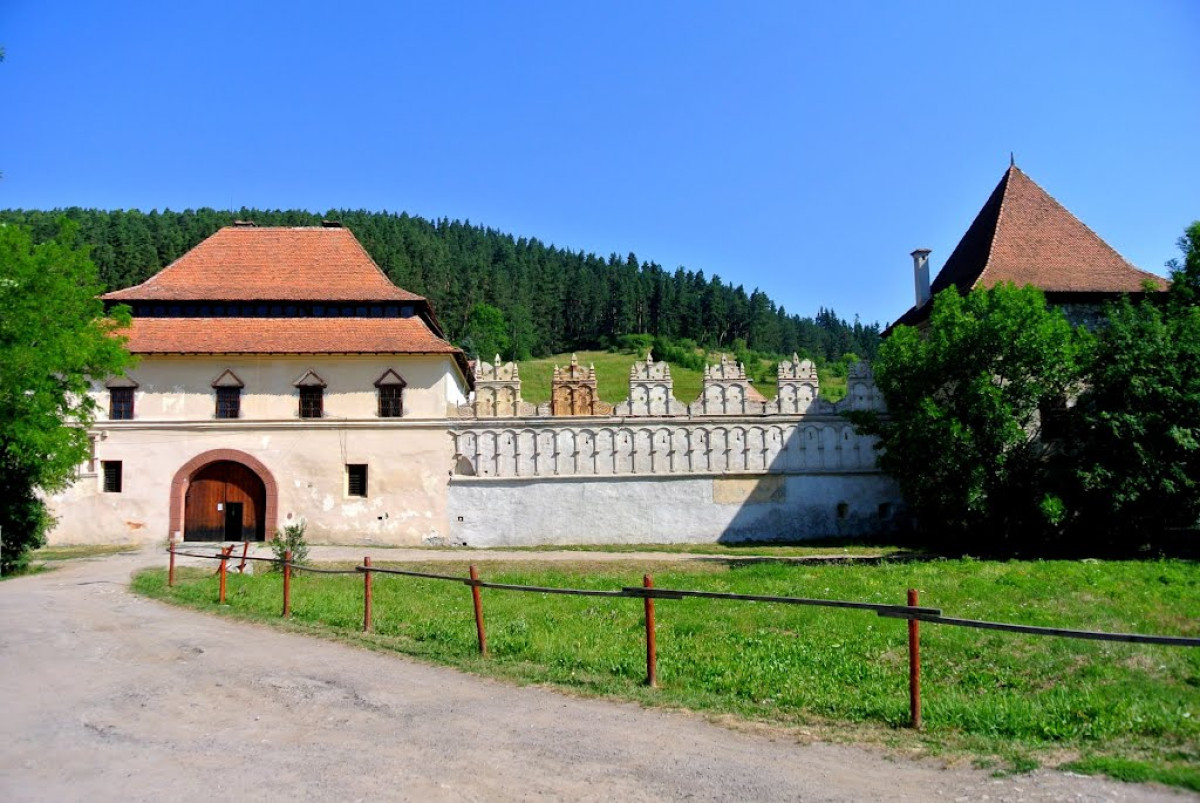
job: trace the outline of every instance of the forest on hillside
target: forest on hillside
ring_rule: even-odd
[[[814,318],[790,313],[757,288],[751,291],[682,267],[671,271],[634,255],[605,257],[549,246],[534,238],[517,237],[465,221],[429,220],[403,213],[332,210],[323,215],[302,211],[242,209],[235,212],[204,209],[171,212],[69,208],[64,210],[0,210],[0,222],[28,225],[38,243],[55,236],[63,216],[78,223],[76,239],[88,246],[107,289],[119,289],[142,282],[220,228],[236,220],[250,220],[261,226],[319,225],[323,219],[336,220],[352,230],[376,262],[397,285],[429,298],[450,339],[469,347],[473,328],[481,319],[504,330],[507,355],[521,358],[612,346],[623,337],[642,333],[671,341],[692,341],[702,347],[788,355],[795,352],[826,364],[850,354],[869,359],[876,355],[880,326],[845,321],[832,310],[820,308]]]

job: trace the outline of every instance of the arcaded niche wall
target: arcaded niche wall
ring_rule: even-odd
[[[452,431],[456,476],[492,478],[549,478],[570,476],[661,475],[876,471],[873,439],[859,433],[848,421],[836,416],[812,417],[787,420],[742,419],[717,422],[675,421],[669,419],[645,420],[574,421],[546,419],[500,425],[482,422],[463,423]]]

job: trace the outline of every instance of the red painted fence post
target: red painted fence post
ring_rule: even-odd
[[[290,550],[284,552],[283,573],[283,602],[282,617],[286,618],[291,616],[290,584],[291,578],[291,560],[292,554]]]
[[[169,543],[169,551],[170,555],[169,560],[169,566],[168,583],[169,587],[173,587],[175,583],[175,561],[176,557],[175,552],[175,542],[173,536]]]
[[[244,574],[247,565],[248,541],[242,541],[243,549],[240,564],[237,571],[241,574]]]
[[[226,603],[227,567],[229,552],[223,550],[219,568],[219,604],[225,605]]]
[[[472,585],[472,591],[478,639],[479,649],[481,656],[487,657],[487,649],[485,628],[481,597],[481,588],[476,584],[479,580],[479,576],[475,565],[471,564],[469,568],[470,579],[474,581]]]
[[[647,653],[646,654],[647,676],[646,682],[649,687],[657,688],[655,615],[654,600],[651,596],[646,596],[644,602]],[[643,579],[643,587],[649,589],[653,588],[652,575],[646,574]]]
[[[919,637],[919,622],[915,619],[908,619],[909,670],[910,724],[912,728],[919,730],[922,726],[920,688],[920,660]],[[915,608],[918,604],[918,591],[914,589],[908,589],[907,596],[907,605]]]
[[[372,584],[371,557],[364,557],[364,609],[363,632],[370,632],[372,625]]]

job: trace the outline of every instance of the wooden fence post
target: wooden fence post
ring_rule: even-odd
[[[175,562],[176,558],[175,551],[175,542],[173,536],[169,542],[169,554],[170,552],[169,562],[168,586],[173,587],[175,583]]]
[[[481,656],[487,657],[487,649],[485,628],[481,597],[481,588],[477,585],[472,583],[472,591],[475,617],[476,621],[479,649]],[[469,574],[472,581],[478,582],[479,576],[475,565],[471,564],[469,568]]]
[[[910,721],[911,727],[919,730],[922,726],[920,687],[919,621],[911,617],[908,621],[909,671]],[[915,608],[918,604],[918,591],[914,589],[907,589],[907,605]]]
[[[244,574],[247,564],[248,547],[249,543],[248,541],[242,541],[243,549],[240,563],[238,569],[239,574]]]
[[[226,605],[227,566],[229,553],[223,550],[219,568],[219,604]]]
[[[291,560],[292,554],[290,550],[284,552],[283,575],[283,600],[282,617],[286,618],[291,616],[290,584],[291,576]]]
[[[363,632],[370,632],[372,627],[372,584],[371,557],[364,557],[364,609]]]
[[[646,595],[644,602],[646,637],[646,646],[647,650],[646,657],[647,675],[646,682],[649,687],[657,688],[656,655],[656,635],[654,598]],[[643,587],[648,589],[653,588],[653,582],[651,574],[645,574],[643,580]]]

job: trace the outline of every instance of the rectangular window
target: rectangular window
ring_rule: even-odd
[[[121,493],[123,485],[122,466],[122,461],[101,461],[103,478],[103,491],[107,493]]]
[[[317,387],[301,386],[299,390],[299,417],[304,418],[323,418],[323,388]]]
[[[347,464],[346,468],[347,472],[347,496],[367,497],[368,468],[366,464]]]
[[[131,420],[134,416],[134,388],[110,388],[110,404],[109,417],[113,420]]]
[[[216,392],[216,419],[236,419],[240,417],[240,398],[241,388],[235,387],[217,387]]]
[[[398,385],[380,385],[378,389],[378,417],[402,417],[402,387]]]

